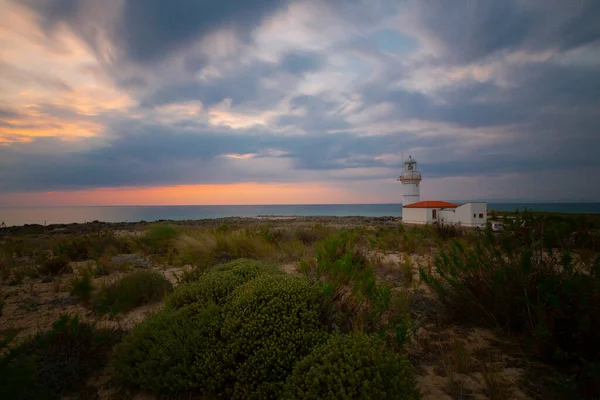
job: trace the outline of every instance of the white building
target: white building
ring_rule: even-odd
[[[417,162],[410,156],[404,163],[404,172],[397,180],[402,182],[403,190],[403,199],[402,222],[412,224],[448,224],[472,227],[485,223],[487,219],[487,203],[483,202],[471,202],[460,205],[443,201],[420,201],[420,189],[421,175],[417,168]]]

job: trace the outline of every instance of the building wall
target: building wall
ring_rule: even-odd
[[[462,226],[474,227],[485,223],[487,219],[487,203],[483,202],[479,203],[466,203],[453,210],[448,209],[440,211],[440,223],[454,224],[458,224]]]
[[[403,206],[402,213],[402,223],[423,224],[427,224],[427,211],[430,211],[430,209],[422,208],[404,208]]]
[[[442,210],[438,211],[439,215],[438,219],[439,223],[446,224],[456,224],[457,219],[456,218],[455,213],[455,209],[440,209]]]

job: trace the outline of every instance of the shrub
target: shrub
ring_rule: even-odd
[[[46,275],[58,275],[64,273],[71,273],[72,269],[69,264],[69,260],[64,256],[60,256],[58,257],[50,258],[43,263],[39,268],[39,273]]]
[[[209,304],[203,307],[197,305],[184,307],[178,310],[164,309],[150,316],[134,328],[114,350],[111,362],[113,377],[118,381],[158,393],[182,393],[193,390],[207,394],[216,392],[224,386],[225,376],[222,360],[223,345],[220,339],[220,331],[222,320],[219,306]]]
[[[398,251],[400,248],[402,238],[402,234],[404,231],[404,225],[399,225],[392,228],[382,228],[377,230],[369,236],[369,241],[372,246],[383,251]]]
[[[389,288],[376,283],[376,276],[372,263],[367,256],[360,237],[350,231],[342,231],[338,234],[330,237],[319,245],[315,262],[301,262],[301,269],[305,275],[315,282],[322,290],[325,295],[331,299],[334,310],[331,314],[336,315],[335,324],[345,330],[362,329],[365,324],[373,326],[378,324],[379,317],[389,308],[391,300],[391,292]]]
[[[96,259],[100,257],[110,248],[112,252],[119,253],[127,253],[131,250],[129,242],[116,236],[112,231],[105,231],[101,232],[79,236],[70,236],[62,239],[55,245],[55,253],[60,256],[64,256],[70,260],[75,261],[84,261],[91,258]]]
[[[150,302],[159,300],[164,296],[172,291],[172,284],[159,273],[155,271],[138,271],[123,278],[102,290],[98,295],[94,301],[93,308],[96,313],[101,315],[108,313],[114,315],[120,312],[125,312],[142,305]]]
[[[275,267],[269,267],[259,262],[245,259],[242,259],[215,267],[203,275],[198,281],[186,283],[178,287],[173,294],[168,297],[166,302],[167,306],[174,308],[179,308],[192,303],[201,302],[213,302],[217,304],[223,304],[231,292],[237,287],[262,274],[281,274],[282,272]]]
[[[239,258],[243,258],[258,259],[262,260],[267,259],[273,259],[277,254],[277,249],[265,236],[255,232],[240,231],[238,232],[232,232],[228,234],[218,234],[215,236],[216,242],[216,246],[212,255],[212,260],[221,262]]]
[[[447,240],[452,238],[456,238],[460,237],[465,236],[465,231],[459,226],[452,224],[441,224],[439,223],[435,225],[435,230],[438,238],[442,240]]]
[[[90,273],[86,271],[82,274],[77,276],[73,276],[69,281],[70,293],[73,296],[77,297],[82,301],[87,304],[91,297],[94,287]]]
[[[297,361],[309,353],[312,347],[325,339],[326,334],[320,322],[321,310],[318,291],[304,278],[285,275],[263,275],[235,289],[225,305],[222,334],[226,344],[227,361],[234,373],[235,383],[232,394],[233,398],[273,398],[280,394],[287,376]]]
[[[600,276],[596,275],[594,268],[577,262],[568,251],[557,254],[544,251],[533,242],[512,240],[501,237],[498,241],[488,231],[488,235],[476,238],[473,247],[466,247],[457,242],[437,255],[433,273],[420,268],[421,279],[434,289],[441,301],[460,317],[501,327],[510,333],[523,335],[529,339],[530,347],[546,360],[557,361],[563,366],[574,366],[576,375],[583,379],[587,372],[579,371],[577,365],[595,364],[600,365],[600,344],[597,339],[600,335],[600,304],[597,300],[600,289]],[[600,372],[585,379],[595,381],[596,391],[600,382]],[[590,383],[581,382],[584,386]]]
[[[283,398],[288,399],[352,399],[356,398],[365,399],[381,399],[385,398],[402,399],[418,399],[419,395],[416,389],[411,365],[406,359],[394,353],[379,339],[360,333],[349,335],[333,335],[325,344],[315,347],[309,355],[296,364],[291,375],[286,382]]]
[[[173,226],[160,224],[162,225],[155,225],[150,228],[141,239],[142,243],[147,246],[149,251],[155,254],[166,254],[169,250],[172,241],[178,233]]]
[[[106,355],[112,347],[120,338],[119,332],[105,329],[98,329],[91,325],[80,322],[77,317],[71,317],[64,315],[54,323],[50,331],[39,333],[33,338],[12,349],[0,361],[0,376],[3,382],[0,386],[0,399],[60,399],[63,395],[74,392],[83,387],[90,374],[102,368],[106,360]]]

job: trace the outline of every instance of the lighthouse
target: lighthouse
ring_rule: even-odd
[[[420,201],[420,189],[421,175],[417,168],[417,161],[410,156],[403,162],[404,170],[401,176],[397,180],[401,182],[403,187],[402,214],[402,222],[405,224],[445,224],[470,227],[479,227],[486,223],[487,219],[487,202],[469,202],[461,204],[457,204],[444,201],[432,200]]]
[[[417,168],[417,161],[410,156],[404,162],[404,170],[401,176],[397,180],[401,182],[403,187],[403,199],[402,203],[403,207],[420,201],[420,189],[421,175]]]

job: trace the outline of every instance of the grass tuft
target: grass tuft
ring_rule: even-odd
[[[84,271],[81,275],[76,275],[70,278],[68,285],[70,294],[80,299],[83,303],[87,304],[91,298],[94,287],[91,275],[88,271]]]
[[[120,312],[126,312],[134,308],[154,301],[158,301],[173,290],[172,284],[159,273],[154,271],[148,271],[144,270],[133,273],[102,289],[93,302],[92,308],[97,314],[101,315],[108,314],[115,315]]]

